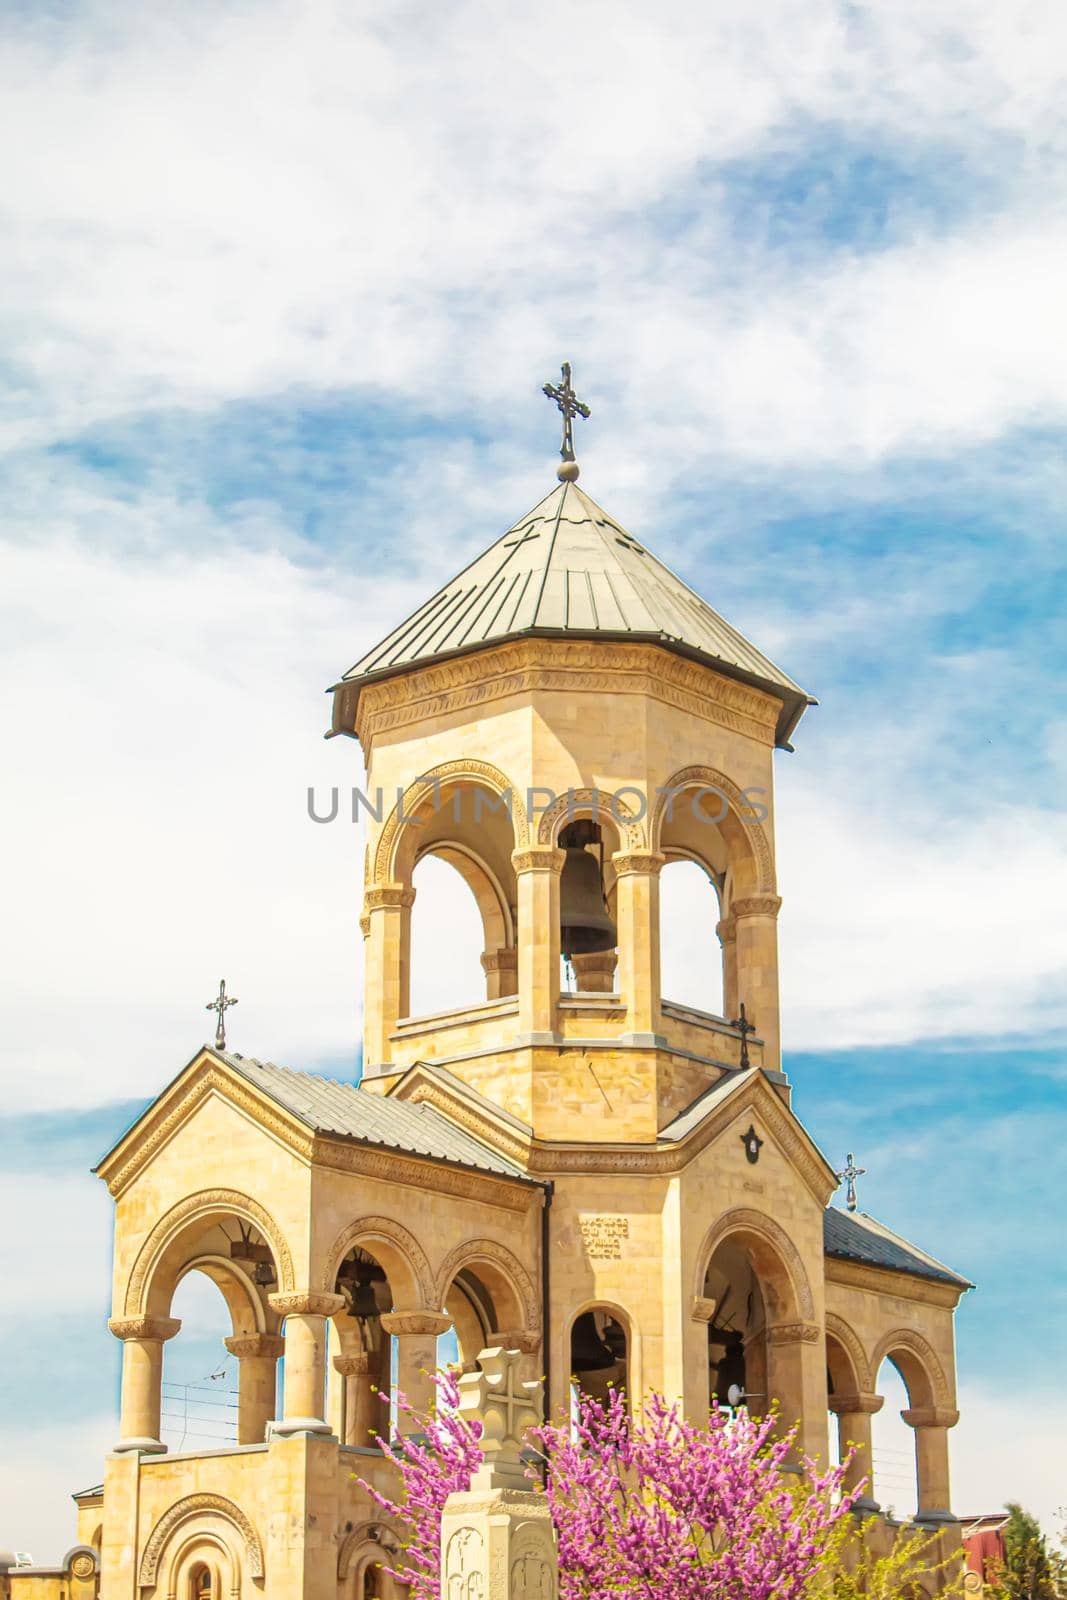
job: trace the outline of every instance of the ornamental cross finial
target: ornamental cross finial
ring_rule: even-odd
[[[541,1422],[542,1412],[542,1385],[536,1381],[524,1381],[519,1378],[521,1352],[497,1346],[482,1350],[478,1358],[480,1370],[465,1374],[460,1380],[459,1412],[470,1422],[481,1421],[482,1429],[479,1443],[485,1458],[472,1483],[472,1488],[527,1487],[522,1454],[525,1431]]]
[[[739,1009],[739,1017],[731,1025],[741,1033],[740,1062],[740,1068],[745,1071],[751,1066],[748,1048],[748,1035],[756,1032],[755,1025],[746,1018],[745,1004],[741,1003]]]
[[[590,407],[578,399],[571,383],[571,365],[564,362],[561,369],[562,381],[558,386],[546,382],[543,386],[543,393],[557,404],[563,418],[562,442],[560,454],[563,463],[574,463],[576,459],[573,446],[573,420],[577,416],[587,419],[590,415]]]
[[[218,997],[204,1007],[217,1013],[217,1024],[215,1042],[215,1048],[222,1050],[226,1048],[225,1029],[225,1013],[227,1009],[238,1002],[236,997],[227,996],[225,983],[224,979],[220,981]]]
[[[866,1174],[866,1170],[856,1167],[853,1153],[849,1152],[847,1156],[847,1163],[846,1168],[835,1174],[839,1182],[847,1182],[846,1197],[846,1203],[848,1211],[853,1212],[857,1210],[857,1202],[856,1179]]]

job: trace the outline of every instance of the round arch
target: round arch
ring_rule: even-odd
[[[383,1216],[368,1216],[352,1222],[338,1235],[326,1256],[319,1287],[326,1293],[332,1293],[339,1269],[347,1254],[357,1245],[375,1257],[387,1274],[397,1310],[435,1309],[435,1278],[422,1247],[411,1233],[398,1222]]]
[[[636,813],[629,803],[615,799],[607,792],[585,788],[571,790],[558,798],[539,818],[537,833],[539,845],[555,845],[561,828],[577,818],[589,815],[616,833],[620,850],[638,851],[645,848],[644,830]]]
[[[736,784],[724,774],[710,767],[691,766],[677,771],[660,790],[651,820],[651,849],[662,852],[664,827],[682,791],[706,788],[716,791],[726,803],[725,814],[715,822],[728,848],[733,895],[772,894],[776,891],[773,857],[768,836]]]
[[[205,1253],[184,1264],[177,1273],[174,1286],[175,1291],[186,1277],[197,1271],[208,1277],[217,1287],[225,1300],[230,1313],[234,1336],[268,1332],[268,1320],[262,1298],[255,1292],[248,1278],[225,1257]]]
[[[875,1383],[883,1363],[888,1357],[896,1367],[907,1389],[911,1408],[947,1407],[951,1400],[951,1390],[943,1368],[933,1348],[924,1337],[911,1328],[901,1328],[888,1333],[881,1338],[871,1359],[871,1370]]]
[[[291,1253],[283,1232],[269,1212],[252,1198],[236,1190],[213,1189],[198,1192],[177,1203],[152,1228],[135,1261],[124,1297],[124,1315],[165,1314],[167,1307],[150,1303],[165,1291],[168,1305],[180,1271],[184,1264],[181,1248],[212,1222],[238,1217],[258,1229],[271,1247],[279,1279],[279,1292],[294,1292],[296,1287]],[[165,1268],[170,1265],[175,1277],[169,1285],[165,1282]]]
[[[515,944],[514,920],[506,894],[498,878],[474,850],[464,843],[447,839],[433,842],[415,855],[414,866],[428,857],[437,857],[457,871],[469,888],[476,902],[482,919],[485,950],[513,948]]]
[[[504,1246],[491,1239],[473,1239],[460,1244],[451,1251],[439,1268],[434,1304],[441,1307],[457,1273],[466,1268],[478,1269],[493,1297],[500,1332],[520,1328],[529,1331],[539,1331],[541,1318],[540,1303],[532,1278],[520,1261]]]
[[[408,787],[382,827],[375,850],[373,880],[368,879],[367,887],[389,883],[398,877],[398,859],[401,848],[419,825],[409,821],[422,803],[464,783],[485,788],[498,797],[510,796],[512,825],[515,849],[524,848],[529,842],[528,820],[521,793],[500,769],[489,763],[471,759],[443,763],[423,774]]]
[[[695,1298],[702,1297],[708,1268],[717,1247],[729,1238],[734,1238],[744,1247],[758,1276],[768,1307],[778,1321],[794,1319],[810,1323],[814,1318],[814,1302],[808,1278],[798,1251],[778,1222],[750,1208],[735,1208],[725,1213],[710,1227],[698,1252],[693,1292]]]
[[[632,1400],[644,1393],[642,1369],[642,1346],[636,1318],[618,1302],[606,1298],[593,1296],[578,1304],[565,1320],[561,1330],[558,1358],[560,1362],[558,1369],[569,1383],[571,1342],[574,1325],[583,1314],[590,1311],[606,1312],[621,1325],[626,1336],[628,1389]]]
[[[194,1600],[196,1592],[190,1580],[205,1570],[211,1578],[211,1596],[231,1597],[240,1593],[241,1564],[238,1554],[223,1535],[210,1528],[194,1530],[167,1557],[161,1575],[163,1588],[169,1600]]]
[[[264,1575],[263,1547],[259,1536],[250,1520],[233,1501],[215,1493],[199,1493],[187,1496],[170,1507],[158,1520],[145,1546],[140,1565],[138,1583],[140,1588],[152,1587],[158,1583],[162,1559],[176,1533],[194,1518],[202,1518],[206,1521],[201,1529],[190,1530],[190,1539],[219,1540],[219,1532],[211,1523],[221,1521],[239,1541],[243,1548],[248,1572],[252,1578],[262,1579]],[[182,1549],[188,1549],[189,1540],[182,1540]]]
[[[371,1555],[376,1562],[381,1560],[383,1549],[381,1539],[382,1533],[391,1530],[379,1520],[369,1519],[353,1526],[343,1539],[338,1553],[337,1576],[339,1584],[343,1584],[357,1566],[361,1572],[366,1563],[366,1558]]]
[[[872,1374],[862,1343],[850,1325],[836,1313],[826,1312],[825,1317],[827,1365],[832,1381],[834,1394],[870,1393],[873,1386]]]

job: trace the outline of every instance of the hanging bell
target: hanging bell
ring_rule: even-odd
[[[614,950],[617,944],[617,930],[606,908],[600,863],[585,845],[600,843],[600,828],[590,820],[582,819],[563,828],[559,840],[566,853],[560,883],[561,952],[566,957]]]
[[[253,1280],[257,1285],[268,1288],[275,1284],[277,1280],[272,1260],[262,1260],[256,1263],[253,1275]]]
[[[607,1370],[616,1365],[616,1355],[598,1332],[594,1314],[588,1311],[579,1316],[573,1325],[571,1337],[571,1372],[576,1375]]]

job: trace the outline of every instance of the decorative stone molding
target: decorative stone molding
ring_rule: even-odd
[[[828,1409],[838,1415],[874,1414],[881,1410],[884,1404],[884,1397],[874,1393],[864,1393],[854,1392],[849,1394],[833,1395],[828,1396]]]
[[[369,913],[364,913],[358,918],[358,923],[362,937],[366,940],[369,936],[371,926]]]
[[[517,875],[531,871],[550,871],[557,874],[561,873],[565,858],[565,851],[551,844],[537,844],[513,851],[510,859]]]
[[[96,1572],[98,1567],[98,1553],[91,1547],[75,1547],[73,1552],[68,1552],[64,1559],[64,1567],[68,1568],[71,1576],[76,1579],[84,1581],[92,1577]]]
[[[404,792],[402,804],[393,808],[380,833],[375,850],[373,879],[376,884],[386,884],[393,869],[396,846],[401,828],[414,825],[400,822],[401,817],[410,818],[418,804],[434,793],[434,789],[455,779],[467,779],[500,795],[510,793],[512,804],[512,824],[516,846],[522,848],[529,840],[529,827],[522,795],[502,771],[490,763],[472,758],[443,763],[418,777]]]
[[[467,1265],[476,1266],[479,1261],[489,1262],[507,1279],[519,1303],[524,1324],[529,1328],[539,1328],[541,1320],[540,1300],[530,1273],[512,1252],[493,1239],[479,1238],[462,1243],[453,1249],[442,1264],[437,1276],[436,1287],[430,1303],[443,1305],[448,1291],[457,1273]]]
[[[756,896],[747,896],[731,902],[730,913],[733,919],[759,916],[777,917],[782,904],[782,897],[775,895],[760,895]]]
[[[849,1324],[838,1314],[827,1309],[824,1320],[827,1339],[833,1339],[843,1349],[850,1361],[854,1380],[861,1391],[873,1393],[874,1387],[873,1377],[862,1342]]]
[[[348,1303],[342,1294],[305,1292],[306,1293],[272,1294],[268,1296],[268,1302],[273,1310],[281,1317],[293,1315],[331,1317],[344,1309]]]
[[[386,1216],[370,1215],[352,1222],[338,1235],[325,1259],[325,1265],[320,1281],[323,1292],[332,1293],[340,1266],[351,1250],[358,1245],[374,1255],[374,1242],[384,1243],[403,1258],[411,1279],[410,1284],[392,1282],[393,1294],[415,1291],[421,1304],[432,1305],[437,1300],[433,1273],[424,1251],[416,1238],[398,1222]]]
[[[236,1504],[220,1495],[212,1493],[196,1493],[176,1502],[157,1522],[144,1549],[138,1577],[138,1586],[143,1589],[156,1585],[161,1555],[170,1537],[184,1522],[202,1514],[215,1514],[231,1524],[237,1530],[244,1544],[249,1574],[253,1579],[262,1579],[264,1575],[263,1549],[258,1534],[249,1519]]]
[[[413,906],[416,896],[415,889],[399,883],[388,883],[366,889],[364,897],[364,911],[367,916],[380,909],[386,908],[395,909],[400,908],[409,909]]]
[[[718,1302],[714,1299],[699,1295],[692,1298],[690,1310],[690,1314],[693,1321],[706,1325],[712,1321]]]
[[[594,811],[616,828],[627,849],[640,849],[644,842],[640,822],[633,809],[627,802],[617,799],[612,792],[584,788],[574,789],[561,796],[544,812],[539,821],[537,836],[539,844],[555,844],[561,824],[573,820],[584,813]]]
[[[897,1328],[881,1338],[871,1359],[871,1371],[878,1373],[885,1358],[903,1352],[912,1355],[919,1364],[930,1386],[936,1407],[948,1408],[951,1404],[952,1392],[943,1367],[934,1349],[923,1336],[911,1328]],[[909,1399],[913,1396],[907,1373],[903,1373],[905,1381],[909,1388]]]
[[[338,1578],[341,1582],[348,1574],[354,1558],[364,1546],[369,1546],[374,1550],[376,1562],[380,1560],[383,1553],[395,1553],[398,1543],[391,1527],[383,1521],[369,1520],[354,1526],[344,1539],[339,1549],[337,1573]],[[390,1544],[385,1542],[391,1535],[394,1542]]]
[[[516,948],[499,948],[494,950],[483,952],[480,959],[483,970],[487,973],[501,971],[517,971],[518,952]]]
[[[525,1166],[530,1151],[531,1137],[529,1130],[522,1134],[496,1119],[485,1103],[472,1105],[459,1091],[431,1076],[422,1063],[415,1063],[395,1092],[397,1099],[433,1105],[452,1121],[468,1129],[492,1149],[497,1150],[520,1166]]]
[[[447,1315],[427,1310],[422,1311],[392,1312],[383,1314],[380,1320],[383,1331],[392,1336],[413,1335],[438,1336],[448,1331],[452,1326],[452,1319]]]
[[[264,1334],[230,1336],[222,1341],[229,1352],[240,1360],[246,1358],[268,1358],[277,1359],[284,1355],[284,1340],[281,1336]]]
[[[698,1277],[695,1291],[698,1296],[703,1288],[708,1265],[718,1245],[734,1233],[750,1233],[766,1243],[776,1254],[789,1285],[799,1319],[782,1325],[797,1328],[808,1326],[816,1327],[814,1337],[819,1338],[821,1331],[814,1322],[814,1302],[804,1265],[796,1246],[778,1223],[762,1213],[749,1208],[734,1208],[720,1216],[709,1230],[697,1256]],[[796,1332],[790,1338],[802,1338]]]
[[[947,1407],[914,1407],[903,1410],[900,1414],[903,1420],[910,1426],[916,1429],[933,1428],[952,1428],[958,1423],[960,1414],[958,1410]]]
[[[515,1212],[522,1212],[540,1204],[540,1192],[534,1185],[517,1180],[512,1181],[479,1171],[468,1171],[426,1158],[407,1158],[392,1150],[380,1150],[344,1141],[316,1138],[313,1147],[313,1160],[316,1165],[384,1180],[392,1184],[405,1184],[424,1193],[428,1191],[450,1195]]]
[[[736,923],[733,917],[729,915],[720,919],[716,925],[716,934],[721,944],[725,945],[736,941]]]
[[[524,1355],[531,1356],[540,1353],[542,1341],[540,1326],[533,1328],[500,1330],[492,1332],[489,1336],[492,1344],[508,1350],[515,1350]]]
[[[822,1336],[822,1330],[818,1324],[801,1321],[769,1325],[766,1331],[767,1343],[774,1345],[799,1343],[812,1344],[817,1343]]]
[[[628,875],[658,875],[666,860],[666,856],[657,851],[645,850],[628,850],[612,854],[611,861],[617,878]]]
[[[371,1357],[367,1352],[347,1355],[338,1355],[333,1358],[333,1365],[338,1374],[344,1377],[364,1377],[370,1375],[372,1368]]]
[[[110,1319],[108,1323],[109,1331],[120,1340],[157,1340],[164,1342],[174,1337],[180,1330],[182,1324],[180,1319],[154,1317],[144,1315],[126,1318]]]
[[[962,1283],[956,1285],[928,1278],[919,1278],[905,1272],[890,1268],[875,1267],[828,1256],[824,1262],[827,1281],[839,1285],[857,1288],[896,1300],[903,1299],[926,1305],[954,1309],[968,1286]]]
[[[761,823],[748,814],[751,810],[736,783],[724,774],[710,767],[690,766],[672,775],[659,794],[650,829],[652,844],[657,849],[661,847],[663,825],[666,818],[671,792],[689,787],[714,789],[728,801],[731,816],[741,830],[753,861],[759,891],[774,896],[775,884],[773,860],[769,839]]]

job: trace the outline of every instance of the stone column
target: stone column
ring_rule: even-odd
[[[284,1318],[284,1389],[283,1418],[275,1424],[275,1433],[284,1436],[307,1433],[331,1435],[330,1425],[325,1419],[326,1389],[326,1320],[346,1305],[344,1297],[336,1294],[310,1293],[306,1294],[274,1294],[269,1296],[269,1303],[274,1311]]]
[[[915,1430],[918,1506],[916,1521],[933,1525],[955,1523],[957,1519],[950,1509],[948,1430],[958,1422],[959,1412],[950,1408],[932,1406],[906,1409],[901,1414],[905,1422]]]
[[[380,1320],[384,1332],[397,1339],[397,1389],[420,1415],[430,1410],[437,1399],[433,1376],[437,1368],[436,1339],[452,1326],[451,1318],[443,1314],[422,1310],[417,1311],[385,1313]],[[402,1409],[398,1413],[397,1429],[401,1434],[417,1431],[417,1424],[409,1414]]]
[[[864,1491],[854,1506],[858,1510],[873,1513],[880,1509],[874,1498],[873,1485],[872,1416],[882,1408],[884,1398],[874,1393],[853,1393],[829,1396],[828,1409],[837,1415],[840,1457],[842,1461],[851,1446],[854,1452],[845,1473],[844,1488],[853,1491],[862,1480],[866,1480]]]
[[[754,1024],[763,1044],[762,1064],[767,1069],[781,1071],[777,930],[777,916],[782,902],[776,895],[759,895],[738,899],[731,904],[730,913],[736,928],[736,1005],[745,1004],[747,1018]],[[728,1016],[739,1014],[736,1010],[726,1012]]]
[[[825,1459],[827,1452],[827,1398],[825,1344],[822,1329],[815,1323],[796,1322],[769,1326],[766,1331],[768,1405],[775,1400],[779,1401],[780,1420],[783,1431],[799,1424],[795,1446],[796,1454]]]
[[[112,1319],[108,1325],[111,1332],[123,1342],[120,1425],[121,1438],[114,1448],[114,1452],[164,1453],[166,1448],[160,1439],[161,1419],[163,1344],[179,1332],[182,1323],[178,1319],[140,1316],[127,1319]]]
[[[368,1447],[372,1445],[374,1432],[382,1432],[387,1422],[387,1415],[378,1416],[385,1408],[373,1390],[375,1379],[371,1354],[364,1352],[334,1356],[333,1367],[340,1377],[342,1386],[341,1423],[341,1442],[346,1445]]]
[[[575,955],[570,960],[575,973],[579,991],[586,993],[602,993],[611,994],[615,992],[615,974],[618,961],[618,951],[609,951]]]
[[[225,1348],[238,1359],[238,1445],[257,1444],[265,1441],[267,1424],[274,1419],[276,1410],[277,1361],[284,1353],[284,1340],[275,1334],[236,1335],[224,1340]]]
[[[410,1007],[410,915],[415,896],[415,890],[398,882],[367,889],[364,901],[364,916],[366,920],[364,998],[364,1059],[367,1068],[376,1068],[391,1061],[391,1036],[400,1018],[408,1014]]]
[[[518,1353],[494,1347],[478,1356],[482,1371],[464,1376],[460,1382],[460,1413],[482,1424],[483,1465],[475,1472],[469,1492],[451,1494],[441,1516],[442,1594],[481,1597],[485,1600],[555,1600],[558,1595],[558,1560],[545,1495],[532,1492],[522,1461],[523,1436],[542,1416],[541,1384],[521,1381],[517,1374]]]
[[[558,1002],[560,987],[560,921],[559,884],[565,853],[556,847],[537,845],[513,852],[512,860],[517,876],[519,1029],[522,1042],[552,1044],[556,1042]]]
[[[723,1016],[731,1020],[739,1015],[739,1006],[737,964],[737,933],[736,922],[732,916],[727,916],[720,919],[716,926],[716,933],[720,941],[722,958]]]
[[[619,987],[626,1009],[624,1030],[633,1043],[653,1045],[658,1041],[661,1028],[660,981],[659,875],[666,858],[656,851],[624,851],[613,854],[612,862],[616,875],[616,916],[618,931]]]
[[[494,950],[486,950],[481,957],[481,963],[486,976],[486,998],[491,1001],[516,994],[518,989],[518,951],[514,948],[505,947]]]

